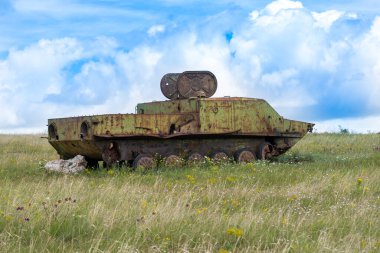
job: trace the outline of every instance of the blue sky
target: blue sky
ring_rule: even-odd
[[[339,125],[357,132],[380,131],[380,5],[377,0],[348,1],[294,1],[288,0],[266,1],[221,0],[216,2],[196,0],[127,1],[105,0],[101,1],[57,0],[0,0],[0,106],[2,113],[0,124],[0,133],[31,132],[43,132],[48,118],[105,113],[133,113],[136,103],[164,99],[159,87],[159,81],[164,73],[188,70],[210,70],[218,77],[218,90],[215,96],[243,96],[263,98],[272,104],[279,113],[288,118],[316,122],[318,131],[337,131]]]

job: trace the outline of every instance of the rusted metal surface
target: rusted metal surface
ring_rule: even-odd
[[[185,113],[198,113],[198,103],[199,103],[197,99],[180,99],[182,100],[162,101],[145,103],[141,103],[136,106],[136,113],[139,114],[162,114]]]
[[[299,137],[304,135],[308,130],[310,124],[308,123],[284,119],[269,106],[266,101],[254,99],[250,100],[239,100],[235,98],[234,100],[219,100],[197,99],[193,102],[198,104],[200,109],[193,107],[194,111],[190,111],[191,106],[187,112],[179,112],[163,114],[115,114],[101,115],[49,120],[49,129],[54,129],[54,131],[49,131],[50,140],[54,141],[58,138],[59,141],[71,140],[92,140],[94,136],[155,136],[165,138],[169,136],[192,135],[234,134],[245,136],[282,136]],[[178,100],[176,106],[173,106],[173,101],[160,102],[171,104],[167,108],[178,107],[182,100]],[[86,125],[86,130],[84,134],[82,125]]]
[[[208,98],[212,96],[216,92],[217,86],[217,80],[215,76],[211,72],[207,71],[187,71],[180,74],[177,81],[178,91],[182,98],[199,97],[203,97]]]
[[[165,97],[172,99],[180,99],[194,97],[204,97],[208,98],[212,96],[216,91],[217,87],[217,80],[214,74],[208,71],[186,71],[182,73],[169,73],[164,75],[161,80],[160,85],[161,90]]]
[[[49,142],[63,158],[71,158],[78,154],[84,155],[88,160],[94,161],[103,160],[107,165],[121,161],[135,161],[139,156],[139,161],[147,165],[148,157],[157,155],[175,160],[173,157],[180,157],[195,160],[208,156],[213,157],[215,153],[224,154],[228,157],[233,157],[240,162],[250,161],[256,159],[266,159],[284,153],[308,132],[312,130],[314,124],[310,123],[285,119],[276,112],[266,101],[261,99],[232,97],[216,98],[201,98],[196,92],[201,90],[207,97],[215,92],[217,83],[209,73],[191,72],[185,72],[177,76],[177,74],[169,74],[163,77],[161,85],[164,95],[173,100],[138,104],[136,108],[136,114],[110,114],[54,119],[48,119],[48,126]],[[197,98],[177,99],[181,96],[198,96]],[[174,91],[174,80],[178,89],[178,95]]]
[[[309,123],[284,119],[273,110],[266,101],[258,99],[237,98],[225,99],[210,99],[199,98],[182,100],[158,102],[152,102],[159,105],[168,113],[152,114],[117,114],[99,115],[49,120],[49,141],[57,149],[58,153],[66,157],[71,157],[78,153],[92,159],[104,160],[110,164],[110,157],[115,160],[117,155],[98,143],[104,141],[120,140],[121,144],[120,150],[133,149],[137,147],[122,144],[129,139],[154,138],[160,141],[172,139],[173,141],[164,145],[173,145],[176,141],[180,143],[182,138],[192,138],[197,139],[208,138],[230,138],[234,137],[245,138],[255,138],[263,141],[267,139],[272,143],[276,144],[281,153],[285,151],[307,132],[310,127]],[[138,106],[150,112],[151,108],[147,102]],[[135,153],[144,152],[144,147],[151,148],[142,143],[142,146],[135,150]],[[159,154],[164,154],[160,149],[152,149]],[[133,159],[132,155],[121,159]],[[253,147],[258,148],[259,143]],[[220,148],[225,148],[222,143]]]
[[[176,99],[180,98],[180,97],[177,86],[177,81],[180,74],[181,73],[168,73],[163,76],[160,83],[160,87],[162,92],[164,96],[170,99]]]
[[[127,155],[121,155],[120,160],[132,160],[134,155],[149,149],[159,154],[166,155],[165,145],[173,145],[177,148],[170,150],[172,154],[179,155],[180,150],[187,150],[182,146],[184,138],[207,139],[211,138],[224,140],[235,137],[259,140],[263,142],[268,141],[278,149],[277,154],[283,153],[308,131],[309,123],[287,120],[278,115],[264,100],[240,98],[224,99],[202,99],[198,98],[189,103],[182,100],[162,102],[161,108],[167,110],[167,114],[116,114],[100,115],[49,120],[49,141],[57,149],[58,153],[65,157],[71,157],[76,154],[80,154],[92,159],[104,160],[109,164],[112,160],[118,160],[118,154],[108,149],[109,142],[117,140],[119,147],[120,153],[128,152],[124,150],[134,150]],[[143,141],[129,145],[124,144],[128,139],[142,138]],[[195,152],[197,145],[206,145],[206,149],[211,150],[209,142],[202,144],[193,142]],[[245,143],[242,147],[250,146],[256,151],[259,147],[260,142],[253,145]],[[233,147],[229,147],[230,151],[239,145],[240,140],[233,140]],[[155,143],[158,149],[145,144],[146,140]],[[217,147],[223,147],[229,144],[222,142]],[[148,105],[144,104],[141,108],[151,109]],[[178,111],[178,106],[185,108]],[[233,155],[232,150],[229,155]],[[206,155],[211,155],[209,151]],[[169,138],[173,141],[168,142]]]

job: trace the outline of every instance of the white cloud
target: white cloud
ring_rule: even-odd
[[[249,19],[252,21],[254,21],[259,17],[260,13],[259,11],[256,10],[252,11],[249,15]]]
[[[360,92],[367,94],[367,98],[369,102],[366,106],[371,107],[371,109],[379,112],[380,110],[380,65],[380,17],[376,17],[373,23],[369,32],[365,34],[362,38],[357,39],[356,43],[354,45],[354,50],[355,54],[351,61],[356,64],[352,67],[351,71],[355,73],[360,73],[362,76],[362,83],[356,83],[359,87]]]
[[[346,17],[352,20],[357,20],[359,18],[358,14],[353,12],[348,12],[350,13],[346,13]]]
[[[165,30],[165,26],[163,25],[153,25],[155,26],[151,26],[148,31],[148,33],[147,31],[148,35],[152,37],[153,36],[154,36],[159,33],[163,33]]]
[[[68,117],[71,113],[80,112],[85,112],[80,104],[72,107],[65,105],[71,101],[81,101],[81,103],[95,103],[98,98],[101,102],[109,97],[101,97],[110,94],[105,91],[113,90],[112,84],[116,82],[115,68],[109,64],[89,61],[81,67],[80,71],[72,80],[68,79],[70,74],[68,68],[77,62],[88,58],[105,56],[109,58],[113,56],[117,45],[112,38],[99,38],[90,43],[84,44],[73,38],[64,38],[60,39],[50,40],[43,39],[23,49],[11,49],[6,60],[0,62],[0,105],[3,110],[3,119],[0,123],[0,129],[10,129],[13,133],[17,128],[24,129],[28,128],[35,129],[39,124],[42,129],[48,117],[64,115]],[[56,99],[47,99],[51,97]],[[65,102],[59,100],[66,100]]]
[[[295,9],[302,9],[303,7],[303,6],[302,2],[298,1],[284,0],[276,0],[278,1],[274,1],[266,6],[263,11],[264,14],[268,15],[273,16],[277,15],[280,11],[284,10]]]
[[[83,56],[81,47],[76,39],[65,38],[52,41],[48,40],[41,40],[36,44],[21,50],[12,49],[9,54],[7,61],[9,71],[4,79],[12,83],[12,89],[21,88],[19,89],[28,88],[32,84],[33,88],[34,99],[39,100],[49,92],[55,93],[59,91],[64,83],[64,78],[61,74],[61,69],[68,63],[79,59]],[[24,92],[22,89],[20,92]]]
[[[265,74],[262,75],[262,79],[261,81],[264,86],[271,86],[275,88],[280,88],[285,85],[289,85],[289,82],[297,75],[297,71],[294,69],[285,69],[285,70],[278,72],[271,73]]]
[[[322,13],[312,12],[313,19],[314,18],[316,21],[315,26],[318,27],[320,27],[325,30],[328,31],[334,22],[336,21],[344,15],[344,12],[339,11],[335,10],[328,10],[330,11],[320,12]],[[350,15],[350,19],[351,18],[355,16]]]
[[[116,54],[117,50],[120,46],[118,42],[115,38],[109,37],[101,36],[96,38],[91,42],[87,44],[87,54],[92,55],[94,55],[98,57],[105,56],[113,56]]]

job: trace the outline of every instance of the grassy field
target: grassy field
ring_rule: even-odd
[[[75,175],[64,175],[44,172],[43,166],[47,160],[57,159],[57,155],[45,140],[33,135],[22,136],[0,135],[0,252],[212,252],[380,252],[380,134],[361,135],[347,134],[310,134],[295,146],[290,152],[274,161],[240,165],[232,164],[216,165],[209,162],[198,167],[175,168],[162,168],[152,171],[132,171],[128,168],[88,171]]]

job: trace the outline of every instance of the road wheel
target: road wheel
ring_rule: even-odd
[[[188,158],[188,162],[191,166],[192,165],[198,164],[204,161],[204,155],[203,157],[200,153],[194,152],[196,153],[192,153]]]
[[[236,151],[235,158],[236,162],[241,163],[247,163],[252,162],[256,160],[254,153],[249,150],[243,149],[245,150],[241,150],[237,152]]]
[[[164,165],[167,167],[180,167],[182,164],[181,158],[179,156],[175,155],[170,155],[164,158]]]
[[[156,164],[154,160],[151,156],[142,154],[141,154],[137,156],[133,162],[133,168],[136,168],[134,169],[141,167],[145,169],[154,169],[156,166]]]
[[[214,162],[218,163],[222,163],[227,162],[229,157],[228,156],[225,152],[221,151],[216,151],[218,152],[214,152],[211,157]]]
[[[266,142],[264,142],[260,144],[257,154],[257,158],[261,160],[266,160],[272,158],[273,147],[270,143]]]

